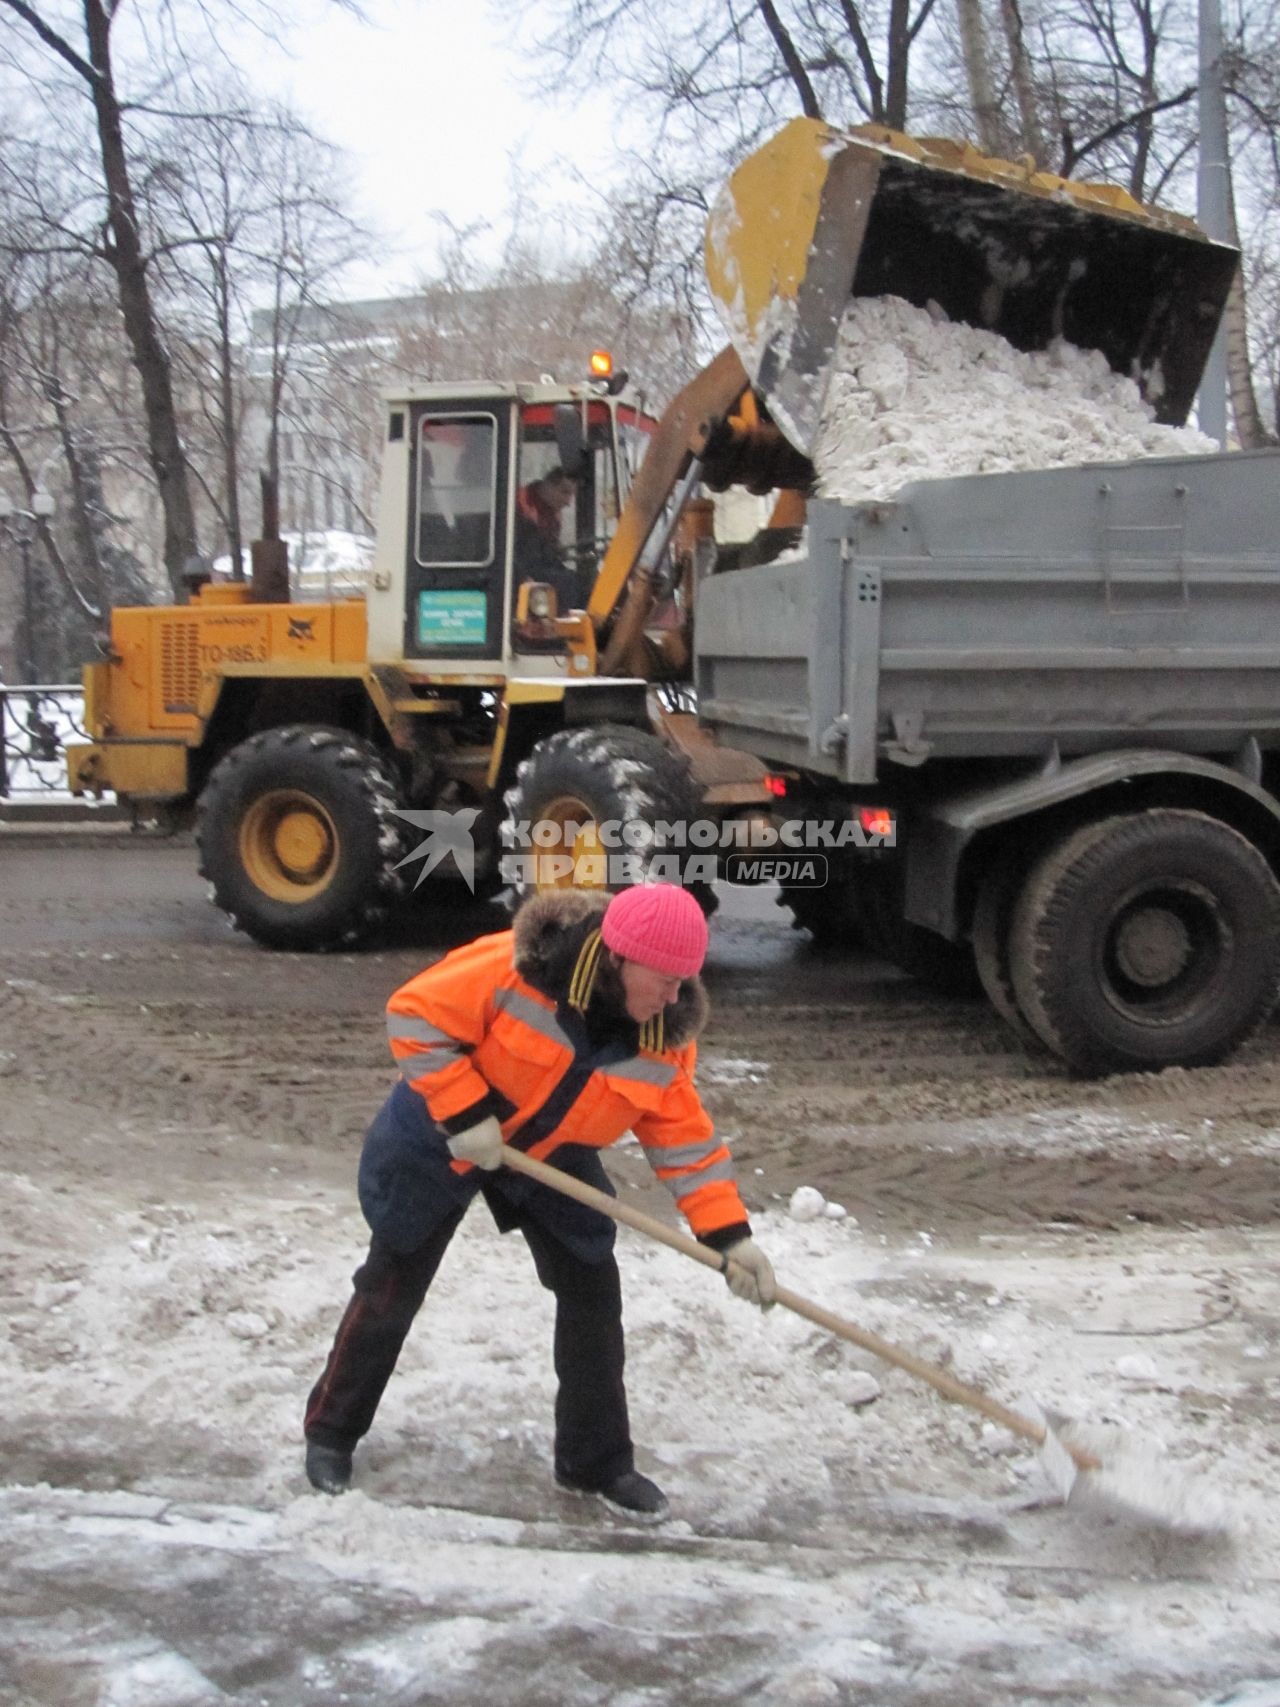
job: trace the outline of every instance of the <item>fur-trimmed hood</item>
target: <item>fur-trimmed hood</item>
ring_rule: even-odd
[[[610,897],[606,892],[566,889],[546,892],[523,903],[513,920],[514,944],[513,960],[516,971],[539,991],[559,1003],[567,997],[572,974],[584,941],[599,925]],[[699,976],[682,980],[676,1001],[666,1009],[664,1017],[665,1047],[679,1049],[694,1040],[704,1027],[709,1016],[709,1001]],[[592,1000],[592,1007],[609,996],[606,986]]]

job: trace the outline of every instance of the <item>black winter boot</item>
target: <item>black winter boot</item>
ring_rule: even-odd
[[[604,1486],[585,1486],[559,1475],[555,1478],[559,1486],[573,1492],[594,1494],[613,1510],[633,1520],[649,1523],[661,1522],[669,1513],[669,1504],[662,1490],[650,1479],[634,1469],[620,1473]]]
[[[307,1477],[313,1487],[331,1495],[341,1494],[348,1489],[352,1475],[352,1452],[346,1449],[330,1447],[309,1440],[307,1444],[305,1465]]]

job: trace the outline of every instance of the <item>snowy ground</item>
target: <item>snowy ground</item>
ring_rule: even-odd
[[[1150,1532],[1053,1506],[1036,1460],[1010,1438],[782,1311],[762,1318],[678,1256],[625,1237],[631,1386],[643,1464],[669,1488],[676,1516],[656,1532],[630,1526],[549,1486],[550,1313],[519,1239],[500,1239],[478,1211],[457,1241],[358,1466],[357,1491],[337,1502],[309,1492],[299,1472],[298,1411],[340,1309],[361,1231],[344,1188],[268,1173],[247,1193],[105,1192],[19,1174],[10,1179],[3,1249],[8,1301],[4,1631],[10,1701],[168,1707],[191,1702],[439,1702],[952,1701],[1199,1702],[1210,1684],[1280,1673],[1274,1524],[1275,1236],[1126,1239],[1123,1263],[1049,1240],[995,1238],[966,1249],[866,1236],[852,1219],[796,1222],[779,1206],[756,1229],[790,1284],[1013,1399],[1031,1391],[1048,1405],[1135,1432],[1231,1508],[1234,1537],[1224,1542]]]
[[[1280,1394],[1280,1235],[1275,1226],[1274,1034],[1233,1071],[1083,1086],[1024,1065],[979,1008],[918,1000],[901,981],[816,960],[773,924],[717,920],[711,965],[718,1012],[702,1068],[709,1098],[737,1144],[758,1234],[788,1284],[1017,1405],[1025,1396],[1138,1442],[1231,1517],[1226,1538],[1147,1529],[1056,1504],[1031,1451],[987,1423],[791,1315],[751,1311],[702,1268],[623,1233],[631,1401],[642,1464],[671,1494],[672,1521],[645,1530],[550,1485],[550,1309],[519,1238],[500,1238],[477,1208],[454,1244],[343,1500],[311,1493],[301,1475],[300,1410],[335,1326],[364,1237],[352,1194],[356,1124],[387,1076],[371,993],[430,956],[416,948],[319,960],[257,954],[187,904],[184,850],[16,856],[0,849],[0,1148],[6,1170],[0,1265],[6,1332],[0,1347],[0,1701],[7,1707],[309,1707],[332,1703],[594,1703],[1121,1704],[1280,1703],[1277,1398]],[[1147,1225],[1124,1213],[1125,1180],[1151,1161],[1188,1184],[1180,1208]],[[611,1165],[628,1198],[659,1210],[636,1147],[621,1146]],[[1193,1164],[1256,1180],[1254,1209],[1194,1184]],[[1092,1205],[1088,1218],[1023,1217],[1032,1172],[1038,1197]],[[846,1216],[790,1214],[797,1184],[839,1199]],[[897,1166],[898,1196],[876,1182],[875,1147]]]

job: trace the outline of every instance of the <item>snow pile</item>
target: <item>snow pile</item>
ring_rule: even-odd
[[[319,599],[348,597],[363,594],[372,562],[375,541],[367,535],[332,529],[304,532],[282,532],[281,537],[287,546],[291,583],[295,595]],[[216,579],[231,579],[231,558],[225,554],[215,559],[212,567]]]
[[[1204,1478],[1187,1474],[1141,1440],[1126,1439],[1118,1428],[1076,1425],[1064,1431],[1062,1438],[1100,1458],[1102,1467],[1079,1478],[1071,1495],[1079,1506],[1135,1524],[1145,1524],[1170,1533],[1196,1537],[1230,1533],[1236,1518],[1220,1491]]]
[[[948,320],[936,304],[922,310],[897,297],[853,298],[840,326],[830,385],[813,454],[822,495],[850,503],[890,497],[908,481],[1138,458],[1211,453],[1219,446],[1194,429],[1159,425],[1134,382],[1112,371],[1103,355],[1059,341],[1043,352],[1021,352],[997,334]]]
[[[842,1204],[828,1201],[820,1190],[808,1185],[801,1185],[794,1190],[789,1201],[788,1210],[792,1219],[799,1221],[810,1221],[823,1217],[834,1220],[845,1219],[848,1212]]]
[[[365,535],[335,530],[284,536],[289,546],[289,559],[297,591],[319,597],[341,597],[364,592],[373,557],[375,540]]]

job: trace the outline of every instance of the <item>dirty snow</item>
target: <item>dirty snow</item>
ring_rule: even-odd
[[[359,1127],[386,1081],[380,1001],[422,963],[420,949],[327,958],[264,955],[220,933],[203,947],[190,851],[0,848],[0,1158],[6,1167],[0,1241],[0,1702],[5,1707],[341,1707],[740,1707],[937,1707],[1195,1707],[1219,1699],[1279,1707],[1280,1237],[1270,1208],[1241,1212],[1242,1184],[1212,1203],[1216,1179],[1243,1176],[1271,1201],[1279,1083],[1274,1032],[1227,1068],[1077,1084],[1021,1055],[976,1004],[941,1003],[870,967],[797,956],[789,930],[734,924],[734,896],[716,917],[709,1063],[749,1061],[763,1074],[703,1087],[737,1149],[757,1235],[786,1285],[1024,1411],[1032,1401],[1156,1465],[1155,1496],[1175,1481],[1226,1504],[1228,1537],[1187,1536],[1060,1504],[1026,1443],[785,1311],[754,1312],[705,1269],[622,1231],[630,1403],[641,1462],[670,1492],[672,1521],[640,1530],[551,1485],[551,1311],[520,1238],[500,1238],[477,1205],[451,1248],[342,1501],[311,1493],[301,1473],[300,1417],[365,1243],[352,1189]],[[628,1201],[674,1215],[634,1144],[607,1159]],[[795,1221],[788,1205],[800,1186],[854,1213]]]
[[[1158,425],[1134,382],[1112,371],[1103,355],[1058,341],[1047,351],[1022,353],[997,334],[948,320],[936,306],[922,310],[896,297],[854,298],[841,321],[831,379],[813,452],[821,494],[847,502],[889,498],[908,481],[1146,457],[1211,453],[1218,444],[1193,429]]]

